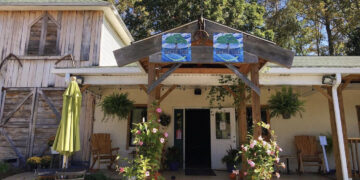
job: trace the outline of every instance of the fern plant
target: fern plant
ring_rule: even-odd
[[[299,98],[300,95],[298,93],[294,93],[292,88],[290,87],[288,88],[284,87],[280,90],[282,91],[278,91],[273,95],[271,96],[268,102],[271,117],[277,117],[281,114],[284,119],[288,119],[292,116],[295,116],[297,112],[300,116],[301,118],[302,116],[301,112],[304,112],[304,101],[301,101]]]
[[[105,97],[100,104],[101,108],[104,113],[104,119],[106,119],[109,117],[118,117],[119,120],[126,119],[129,115],[129,114],[133,109],[134,108],[133,101],[129,100],[128,98],[128,94],[126,93],[112,93],[114,94]]]

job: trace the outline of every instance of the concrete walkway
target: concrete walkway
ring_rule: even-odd
[[[176,177],[176,180],[225,180],[229,179],[229,173],[224,171],[215,171],[216,176],[185,176],[185,175],[184,171],[178,171],[174,172],[170,171],[166,171],[161,174],[165,177],[166,180],[171,180],[171,177],[174,176]],[[281,175],[280,179],[285,180],[332,180],[334,179],[324,176],[322,176],[314,174],[305,174],[301,176],[295,175]],[[36,177],[33,172],[25,172],[27,173],[23,173],[12,176],[4,179],[5,180],[32,180],[36,179]],[[121,179],[121,178],[116,172],[104,171],[105,174],[112,179]]]

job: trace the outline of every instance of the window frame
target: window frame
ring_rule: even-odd
[[[128,148],[131,147],[135,147],[135,145],[133,145],[131,141],[132,137],[131,131],[133,122],[132,121],[133,110],[129,113],[128,118],[127,131],[127,135],[126,135],[127,137],[126,150],[130,149]],[[145,104],[135,104],[134,107],[134,109],[138,108],[145,109],[147,113],[147,105]],[[145,121],[147,121],[147,117],[145,117]]]
[[[37,56],[60,56],[61,54],[61,52],[59,48],[60,40],[59,36],[60,36],[61,27],[60,23],[47,12],[45,12],[40,16],[36,18],[33,22],[29,24],[28,29],[28,35],[26,43],[25,51],[24,55],[32,57]],[[45,54],[46,41],[47,31],[47,25],[49,21],[50,21],[56,24],[57,28],[56,47],[56,51],[55,55],[53,55]],[[34,55],[28,53],[29,46],[30,42],[31,34],[31,29],[34,25],[40,21],[41,20],[42,20],[41,25],[41,30],[39,44],[39,50],[38,54]]]

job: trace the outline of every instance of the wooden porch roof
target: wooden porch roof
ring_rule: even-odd
[[[244,51],[244,63],[240,63],[234,64],[242,73],[247,74],[251,63],[259,63],[261,68],[268,61],[284,67],[290,68],[293,62],[294,54],[292,51],[278,47],[275,43],[232,28],[206,19],[204,19],[205,27],[205,31],[209,34],[209,38],[205,40],[194,39],[194,35],[199,29],[198,20],[194,21],[144,39],[134,42],[130,45],[114,51],[118,66],[124,66],[131,63],[139,61],[145,71],[147,71],[149,62],[155,62],[159,68],[161,73],[166,72],[172,66],[169,64],[160,62],[161,52],[162,34],[167,33],[192,33],[192,62],[182,64],[180,68],[176,69],[174,73],[190,73],[225,74],[230,74],[234,73],[223,64],[212,62],[212,38],[213,33],[243,33]]]

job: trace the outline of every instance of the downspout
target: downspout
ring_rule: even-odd
[[[338,137],[339,147],[340,152],[341,166],[343,177],[344,180],[348,180],[349,179],[348,176],[347,162],[345,153],[344,140],[343,136],[341,119],[340,112],[339,104],[338,99],[338,94],[337,90],[339,86],[341,83],[341,74],[339,73],[337,73],[335,82],[332,87],[332,92],[333,102],[335,114],[335,119]]]

